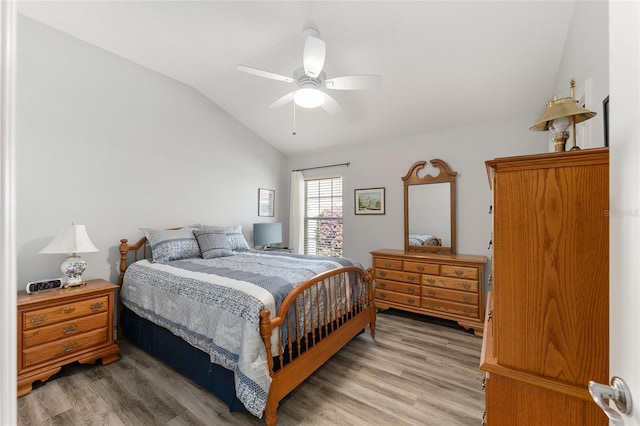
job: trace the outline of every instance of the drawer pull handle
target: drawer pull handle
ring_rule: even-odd
[[[75,350],[77,347],[77,343],[74,342],[63,346],[62,349],[62,351],[66,353]]]
[[[379,298],[384,299],[386,298],[386,293],[380,293],[378,296]]]
[[[95,311],[93,312],[100,310],[104,307],[104,303],[102,302],[98,302],[100,303],[95,303],[90,306],[91,311]]]
[[[417,269],[419,272],[423,272],[425,268],[424,267],[423,265],[419,265],[417,268]]]
[[[413,304],[415,303],[415,299],[411,298],[408,298],[407,301],[409,304]]]
[[[472,311],[468,308],[464,308],[463,311],[463,313],[468,314],[472,313],[470,312]]]
[[[69,308],[65,308],[63,312],[65,313],[63,314],[70,314],[74,312],[75,311],[75,307],[67,307]]]
[[[390,268],[391,266],[391,264],[387,262],[387,263],[384,264],[385,268]]]
[[[469,290],[471,287],[471,283],[467,282],[463,282],[462,285],[463,288],[467,290]]]
[[[434,296],[436,295],[436,291],[434,290],[428,290],[427,292],[429,296]]]
[[[488,319],[490,322],[493,318],[493,311],[491,310],[489,310],[488,315]]]
[[[71,334],[77,330],[77,325],[73,324],[75,325],[73,325],[63,328],[62,333],[66,335]]]
[[[463,275],[464,271],[460,269],[455,269],[454,272],[457,276],[459,276]]]
[[[414,288],[412,287],[408,287],[407,290],[408,293],[413,294],[414,294]]]
[[[486,389],[486,377],[487,376],[483,377],[481,385],[481,389],[484,390]]]
[[[379,285],[380,288],[386,288],[386,283],[384,282],[380,282]]]
[[[471,302],[471,297],[469,296],[464,296],[463,299],[463,301],[467,303]]]
[[[384,277],[386,277],[386,272],[384,271],[380,271],[379,274],[379,276]]]
[[[408,276],[407,278],[409,282],[414,282],[416,278],[417,277],[412,276]]]
[[[428,308],[433,309],[436,307],[435,303],[431,302],[429,303],[428,304]]]
[[[435,279],[431,278],[429,278],[426,280],[428,284],[432,285],[435,284]]]
[[[31,318],[30,323],[33,325],[38,325],[43,323],[47,320],[47,316],[48,315],[44,314],[40,316],[35,316]]]

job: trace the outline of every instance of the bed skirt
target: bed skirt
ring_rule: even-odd
[[[210,356],[205,352],[191,345],[168,330],[140,317],[123,305],[120,319],[124,338],[155,358],[167,364],[175,370],[209,391],[226,404],[231,412],[249,412],[236,396],[234,376],[233,372],[219,365],[210,363]],[[280,366],[279,360],[274,358],[274,371],[278,370]],[[297,347],[293,346],[294,357],[298,355]],[[288,363],[289,357],[285,355],[284,366]],[[354,338],[363,333],[363,328]],[[302,349],[299,353],[304,353],[307,349]],[[313,341],[308,347],[313,347]],[[319,332],[322,336],[326,333]]]
[[[211,392],[228,406],[231,412],[239,411],[246,412],[248,411],[236,396],[233,372],[221,366],[211,363],[209,355],[189,344],[163,327],[158,326],[147,320],[138,316],[124,306],[120,318],[124,338],[147,353],[164,362],[177,371]]]

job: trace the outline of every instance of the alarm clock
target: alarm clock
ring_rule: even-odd
[[[63,287],[62,279],[58,278],[51,279],[41,280],[30,282],[26,285],[26,292],[29,294],[50,290],[59,289]]]

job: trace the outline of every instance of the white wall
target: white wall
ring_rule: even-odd
[[[341,150],[293,158],[289,162],[290,169],[294,169],[346,162],[352,163],[347,167],[305,172],[305,177],[338,173],[343,174],[344,204],[344,255],[367,266],[371,265],[370,251],[385,248],[404,249],[404,239],[403,177],[415,162],[420,160],[443,159],[457,173],[457,253],[487,255],[491,231],[491,217],[488,211],[492,200],[484,161],[497,157],[538,153],[546,151],[546,134],[527,130],[535,118],[525,116],[477,126],[453,129],[435,133],[424,134],[360,145]],[[386,214],[378,216],[354,215],[354,189],[385,186],[386,200]]]
[[[576,83],[575,97],[586,101],[585,108],[598,113],[595,117],[576,125],[577,146],[584,148],[604,147],[603,101],[609,94],[609,6],[607,1],[579,1],[575,4],[573,16],[563,51],[563,55],[554,86],[550,99],[554,96],[565,97],[570,95],[570,80],[574,79]],[[571,137],[567,142],[567,150],[573,143]],[[550,142],[550,151],[553,151],[553,144]]]
[[[89,263],[84,277],[116,280],[119,238],[128,238],[132,243],[141,236],[140,227],[170,227],[198,223],[226,225],[241,224],[248,242],[252,242],[252,222],[282,220],[280,212],[288,212],[288,205],[280,201],[287,194],[282,185],[288,185],[285,157],[192,88],[20,15],[18,25],[17,149],[17,286],[22,289],[27,281],[60,276],[59,266],[66,256],[37,254],[63,226],[74,222],[86,225],[90,237],[101,252],[81,255]],[[257,200],[259,187],[276,190],[276,218],[257,218]]]

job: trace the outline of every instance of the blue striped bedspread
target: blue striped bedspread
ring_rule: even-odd
[[[121,292],[121,298],[124,305],[140,316],[169,330],[192,345],[209,354],[212,362],[220,365],[234,372],[237,397],[252,414],[262,418],[271,382],[266,351],[259,329],[260,311],[267,308],[274,317],[282,301],[292,289],[318,274],[344,266],[355,266],[349,259],[318,257],[249,250],[231,256],[208,259],[197,258],[159,263],[152,263],[146,260],[135,262],[127,268]],[[272,339],[272,345],[278,343]]]

